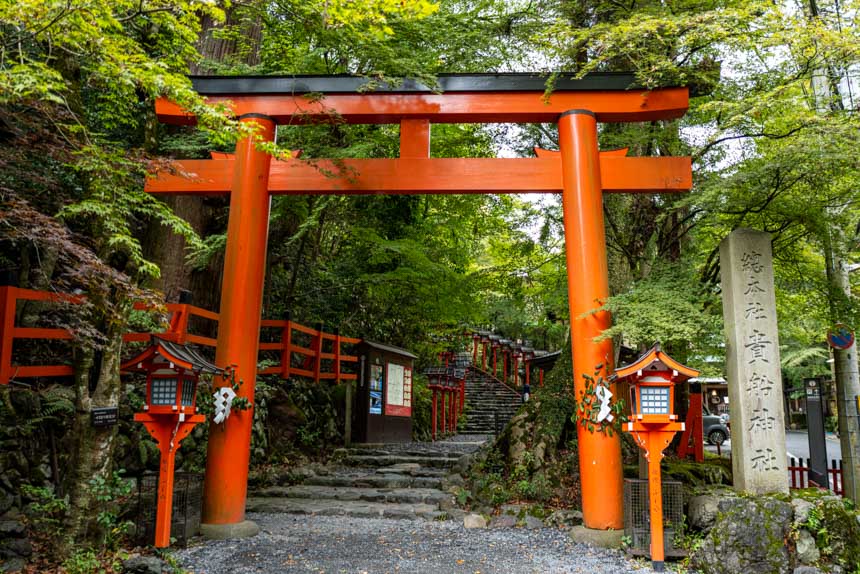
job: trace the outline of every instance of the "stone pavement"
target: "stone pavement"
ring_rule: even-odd
[[[627,560],[620,551],[599,549],[572,541],[566,531],[550,528],[535,529],[509,528],[466,530],[461,521],[397,520],[335,516],[300,516],[281,514],[250,514],[250,518],[263,528],[257,537],[238,540],[210,541],[178,551],[175,555],[183,567],[196,574],[325,573],[375,574],[388,573],[411,574],[604,574],[652,573],[646,562]]]

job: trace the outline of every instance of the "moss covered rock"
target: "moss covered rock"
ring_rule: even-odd
[[[687,522],[695,529],[701,530],[704,537],[698,548],[691,557],[691,567],[703,574],[726,574],[736,572],[754,572],[764,574],[794,572],[794,568],[814,567],[823,572],[855,573],[860,570],[860,519],[847,502],[824,491],[816,490],[793,491],[791,498],[781,495],[755,497],[736,493],[732,490],[718,487],[698,488],[689,502]]]
[[[735,574],[741,572],[755,572],[759,574],[789,574],[792,570],[792,560],[788,544],[792,533],[793,506],[788,502],[770,497],[731,497],[720,500],[716,521],[698,549],[691,557],[691,566],[703,574]]]

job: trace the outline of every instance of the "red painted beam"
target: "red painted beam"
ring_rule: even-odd
[[[488,158],[447,158],[353,159],[336,162],[321,160],[313,162],[294,160],[272,162],[268,190],[274,194],[419,194],[527,193],[560,193],[562,186],[560,159],[556,156],[549,157],[504,159]],[[600,154],[601,179],[603,190],[610,193],[637,192],[680,192],[689,190],[692,185],[691,161],[689,157],[626,157],[609,154]],[[174,162],[175,172],[160,172],[146,182],[146,191],[151,193],[228,194],[233,178],[234,162],[213,160],[185,160]]]
[[[595,113],[599,122],[636,122],[674,119],[683,116],[689,106],[688,88],[676,87],[651,90],[556,91],[546,100],[544,91],[514,92],[450,92],[442,94],[414,93],[364,93],[328,94],[322,100],[304,95],[280,94],[209,96],[207,102],[213,104],[228,104],[236,116],[253,113],[271,117],[279,124],[305,124],[335,121],[356,124],[398,123],[405,119],[424,119],[434,123],[555,123],[563,112],[573,109],[586,109]],[[180,125],[193,125],[197,119],[174,103],[162,98],[156,102],[156,112],[161,122]]]

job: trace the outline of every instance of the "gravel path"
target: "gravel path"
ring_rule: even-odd
[[[573,543],[564,531],[549,528],[537,530],[516,529],[464,529],[461,522],[446,522],[260,514],[249,514],[249,518],[261,525],[262,533],[250,539],[208,542],[179,551],[176,555],[182,565],[196,574],[305,573],[331,574],[340,573],[490,574],[563,573],[599,574],[652,573],[645,563],[625,559],[621,553]]]

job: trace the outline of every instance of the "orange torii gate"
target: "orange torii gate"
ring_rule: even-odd
[[[609,313],[587,314],[609,295],[602,197],[603,192],[636,193],[682,192],[691,188],[691,160],[686,157],[625,157],[625,151],[598,152],[597,123],[655,121],[682,117],[688,106],[687,88],[635,89],[631,74],[591,74],[583,79],[559,78],[551,95],[545,98],[545,79],[535,74],[447,75],[439,77],[439,92],[408,80],[399,86],[364,90],[366,79],[344,76],[244,77],[192,77],[194,88],[212,103],[227,103],[239,121],[256,124],[258,140],[273,141],[276,124],[306,124],[336,120],[352,124],[400,123],[400,157],[396,159],[357,159],[309,164],[296,159],[274,161],[247,137],[238,142],[235,155],[218,159],[176,161],[176,172],[162,171],[145,186],[150,193],[231,194],[216,360],[217,365],[237,364],[236,376],[245,382],[240,393],[253,402],[258,339],[247,335],[259,331],[271,194],[333,194],[562,193],[574,364],[574,393],[584,393],[584,374],[593,375],[599,365],[607,378],[612,371],[612,340],[593,341],[610,323]],[[244,519],[252,412],[242,411],[228,418],[224,431],[209,434],[203,521],[210,536],[226,536],[254,530]],[[430,123],[558,123],[560,152],[539,151],[537,158],[499,159],[430,159]],[[621,453],[618,434],[589,433],[578,425],[584,524],[593,529],[619,529],[623,526]],[[155,108],[162,123],[192,125],[196,119],[170,101],[159,100]]]

